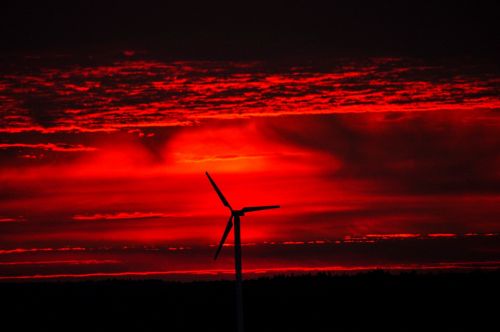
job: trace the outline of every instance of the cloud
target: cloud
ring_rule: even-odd
[[[83,247],[67,247],[55,248],[47,247],[45,248],[26,248],[4,249],[0,249],[0,255],[19,254],[29,253],[48,252],[68,252],[73,251],[77,252],[80,251],[84,251],[87,249]]]
[[[20,217],[10,217],[0,216],[0,223],[8,223],[24,221],[25,219],[26,218]]]
[[[497,269],[500,265],[497,254],[498,233],[492,237],[480,235],[470,239],[459,236],[445,238],[422,236],[418,237],[385,233],[383,237],[346,238],[339,241],[319,241],[312,243],[306,243],[302,241],[286,241],[279,243],[258,243],[245,246],[245,272],[250,277],[269,274],[359,271],[380,269],[393,270],[460,270]],[[136,247],[130,248],[97,248],[85,250],[78,259],[59,259],[63,253],[57,252],[44,253],[44,259],[16,260],[0,264],[0,268],[5,270],[11,267],[11,273],[0,275],[1,280],[30,279],[95,278],[104,277],[177,278],[196,279],[201,276],[211,279],[234,275],[230,250],[225,250],[216,265],[208,258],[215,247],[193,247],[187,255],[183,250],[171,250],[164,247],[153,251],[149,248]]]
[[[300,121],[292,117],[278,120],[274,119],[263,122],[264,131],[272,139],[294,144],[310,150],[318,150],[332,155],[339,160],[342,166],[333,176],[337,178],[350,178],[370,180],[385,187],[387,192],[403,192],[417,194],[497,193],[500,186],[499,160],[495,147],[500,144],[500,138],[495,134],[500,120],[492,111],[478,111],[473,114],[465,111],[437,111],[430,113],[417,113],[409,114],[399,113],[400,117],[389,117],[385,114],[366,113],[362,115],[346,114],[342,115],[301,117]]]
[[[459,74],[451,75],[447,65],[422,66],[418,61],[400,58],[375,58],[364,61],[337,60],[334,64],[299,65],[273,69],[269,64],[261,62],[240,63],[222,62],[164,62],[153,60],[130,60],[92,66],[41,67],[36,74],[21,68],[4,76],[0,83],[0,96],[6,104],[1,109],[0,132],[10,133],[31,132],[55,133],[64,132],[110,132],[126,129],[191,125],[203,119],[231,119],[285,115],[337,114],[367,112],[432,112],[437,110],[470,111],[500,108],[495,78],[463,65]]]
[[[265,135],[263,128],[257,126],[251,121],[238,121],[234,122],[216,121],[211,121],[203,125],[179,132],[168,140],[164,152],[164,158],[171,172],[203,172],[207,170],[214,172],[234,173],[263,172],[267,173],[281,169],[298,174],[319,171],[325,166],[332,171],[340,167],[339,162],[334,156],[318,151],[311,151],[289,142],[270,139]]]
[[[43,144],[43,143],[36,144],[16,143],[0,143],[0,149],[10,149],[15,148],[20,149],[18,148],[25,149],[38,149],[47,151],[66,152],[89,152],[96,151],[98,148],[85,146],[80,144],[74,145],[63,143],[47,143]]]
[[[117,260],[102,260],[93,259],[89,260],[56,260],[24,261],[18,261],[0,262],[0,266],[6,266],[27,265],[86,265],[109,264],[116,264],[120,262]]]
[[[219,240],[226,213],[203,174],[210,171],[233,206],[281,204],[282,210],[252,215],[244,237],[249,241],[306,241],[337,238],[346,235],[393,233],[455,233],[496,231],[498,220],[498,159],[495,148],[500,144],[490,110],[473,113],[440,111],[432,113],[375,113],[296,116],[239,120],[206,120],[194,126],[165,131],[156,129],[154,136],[146,140],[132,133],[89,134],[94,140],[85,138],[85,146],[97,146],[97,151],[82,154],[62,153],[51,159],[17,163],[10,159],[0,167],[1,194],[0,209],[5,216],[24,215],[27,221],[23,227],[6,226],[0,237],[3,242],[30,241],[37,243],[66,245],[69,238],[82,246],[94,241],[127,243],[171,241],[176,244],[211,243]],[[71,221],[122,220],[118,229],[116,223]],[[161,222],[152,219],[165,217]],[[145,219],[139,223],[134,219]]]
[[[127,60],[88,66],[70,64],[55,68],[42,66],[36,74],[16,66],[0,80],[0,133],[0,187],[0,241],[8,249],[27,245],[53,247],[71,244],[76,247],[165,243],[172,247],[217,243],[228,216],[204,175],[209,170],[233,206],[280,204],[282,209],[249,216],[245,221],[244,239],[248,242],[266,241],[299,243],[355,236],[392,234],[450,234],[494,232],[498,229],[500,174],[499,145],[499,102],[495,77],[467,66],[450,69],[447,65],[423,67],[418,63],[403,59],[340,60],[335,63],[275,67],[266,63],[182,62],[142,61],[135,55]],[[24,216],[26,222],[14,222],[14,216]],[[38,97],[29,100],[30,93]]]
[[[118,212],[114,213],[108,213],[86,214],[78,214],[73,216],[73,220],[81,221],[104,220],[142,219],[144,219],[170,217],[173,215],[169,214],[159,213],[147,212]]]

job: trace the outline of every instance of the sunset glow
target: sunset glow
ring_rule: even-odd
[[[280,204],[281,210],[252,215],[242,222],[246,274],[298,271],[433,268],[456,268],[497,265],[500,194],[499,79],[484,65],[424,64],[408,58],[369,58],[362,60],[330,60],[320,64],[274,65],[264,62],[171,61],[152,59],[140,52],[126,51],[121,54],[93,59],[92,65],[83,65],[69,55],[29,57],[9,67],[0,79],[0,197],[0,279],[121,276],[224,275],[232,264],[228,252],[216,264],[210,259],[228,216],[203,174],[209,170],[234,206]],[[443,249],[441,254],[413,253],[425,243],[462,250]],[[387,253],[388,248],[401,252],[395,256]]]

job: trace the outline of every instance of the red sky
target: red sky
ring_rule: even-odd
[[[311,269],[420,268],[495,266],[500,260],[499,232],[500,228],[499,77],[488,64],[442,63],[395,58],[335,59],[309,63],[231,62],[176,62],[154,59],[145,54],[129,51],[123,55],[83,57],[60,55],[26,57],[4,68],[0,89],[0,277],[134,275],[193,276],[231,272],[231,248],[224,249],[220,263],[211,260],[228,216],[203,173],[209,170],[233,206],[280,204],[282,209],[253,214],[243,219],[244,265],[249,272],[305,270]]]

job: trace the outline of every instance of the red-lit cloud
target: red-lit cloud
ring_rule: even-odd
[[[164,214],[160,213],[146,212],[119,212],[117,213],[100,213],[87,215],[79,214],[73,216],[74,220],[84,221],[99,220],[105,220],[136,219],[144,219],[153,218],[168,217],[169,215]]]
[[[60,152],[76,152],[95,151],[97,148],[82,146],[84,145],[76,145],[76,146],[65,144],[56,144],[52,143],[40,144],[36,144],[14,143],[0,143],[0,149],[7,149],[11,148],[18,149],[36,149],[53,151]]]
[[[30,265],[34,266],[39,265],[85,265],[108,264],[115,264],[120,261],[114,260],[98,260],[92,259],[94,260],[60,260],[38,261],[24,261],[4,262],[0,262],[0,266]]]
[[[246,277],[251,277],[279,273],[344,272],[376,269],[405,270],[421,269],[428,270],[459,269],[497,269],[500,265],[500,261],[496,260],[498,235],[476,235],[472,238],[466,239],[461,235],[447,238],[438,238],[426,235],[406,237],[401,237],[397,234],[386,234],[382,237],[347,237],[343,240],[329,241],[287,241],[280,243],[248,243],[244,245]],[[21,249],[4,254],[6,262],[0,264],[0,280],[120,277],[149,277],[170,279],[229,278],[233,275],[230,247],[223,249],[220,263],[214,264],[206,259],[213,251],[213,246],[189,248],[178,247],[132,246],[130,247],[112,247],[88,248],[83,251],[64,250],[47,248],[43,250]],[[409,246],[414,252],[405,251]]]
[[[5,222],[3,223],[12,222],[16,222],[20,220],[20,219],[15,218],[11,217],[0,217],[0,222]]]
[[[443,64],[427,65],[415,60],[392,58],[375,58],[362,61],[340,59],[334,62],[274,68],[265,63],[257,62],[242,63],[234,62],[163,62],[151,60],[117,61],[110,65],[45,67],[35,59],[21,67],[14,67],[0,79],[0,99],[3,105],[1,109],[0,132],[15,133],[35,131],[45,133],[70,132],[107,132],[130,128],[144,128],[188,125],[207,118],[229,119],[294,114],[332,114],[354,112],[400,112],[450,110],[490,110],[499,108],[497,78],[476,65],[463,64],[459,72],[454,72]],[[39,69],[35,75],[29,66],[35,66]]]

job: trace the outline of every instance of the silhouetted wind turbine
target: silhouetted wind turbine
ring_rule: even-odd
[[[233,226],[233,218],[234,220],[234,254],[235,266],[236,288],[236,303],[237,325],[237,332],[243,332],[243,314],[242,291],[242,275],[241,252],[240,221],[240,217],[246,215],[244,213],[277,208],[281,207],[279,205],[263,206],[258,206],[244,207],[239,210],[233,210],[229,203],[220,190],[214,181],[206,171],[206,174],[210,182],[223,204],[225,206],[230,209],[231,214],[221,239],[213,260],[217,259],[226,239],[230,232]]]

